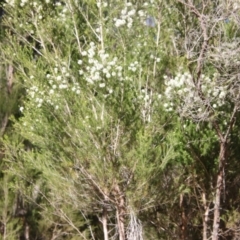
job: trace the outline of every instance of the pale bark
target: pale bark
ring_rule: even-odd
[[[114,190],[115,194],[116,208],[117,228],[118,228],[119,240],[125,240],[125,229],[124,225],[125,211],[125,201],[123,193],[122,193],[118,184],[116,184]]]
[[[14,70],[12,65],[9,65],[6,70],[7,82],[7,90],[8,94],[11,94],[12,90],[13,82],[13,74]]]
[[[203,240],[208,240],[208,228],[209,212],[209,205],[207,204],[206,197],[205,193],[202,194],[202,199],[204,207],[205,212],[204,210],[203,226]]]
[[[13,74],[14,70],[12,65],[8,65],[6,68],[6,82],[7,80],[6,84],[7,90],[8,95],[10,95],[12,91],[13,81]],[[1,125],[0,132],[0,136],[2,136],[5,132],[8,122],[9,115],[6,112],[5,115],[2,120]]]
[[[2,136],[5,132],[8,122],[9,118],[8,114],[6,113],[3,119],[2,119],[0,131],[0,136]]]
[[[184,240],[187,239],[187,217],[185,211],[184,200],[184,196],[182,193],[180,196],[180,203],[181,215],[181,219],[180,234],[180,239]]]
[[[222,141],[221,145],[219,159],[219,163],[217,179],[216,188],[215,198],[214,207],[214,216],[213,225],[212,240],[218,240],[218,236],[220,223],[220,219],[221,201],[221,196],[223,189],[225,179],[224,178],[225,165],[226,149],[226,143]]]
[[[103,209],[102,220],[103,230],[104,236],[104,240],[108,240],[109,238],[108,239],[108,234],[107,219],[107,211],[105,207]]]
[[[25,225],[24,234],[25,240],[29,240],[30,239],[29,236],[29,232],[30,228],[27,222]]]

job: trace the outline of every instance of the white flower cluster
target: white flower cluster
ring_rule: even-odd
[[[115,57],[112,59],[109,58],[109,54],[101,50],[97,51],[96,52],[97,47],[96,47],[95,43],[91,42],[88,50],[81,53],[82,55],[82,59],[79,59],[78,62],[79,65],[83,65],[83,63],[86,63],[86,66],[84,66],[85,70],[85,72],[82,67],[79,71],[79,74],[84,76],[85,80],[89,83],[92,84],[96,82],[100,83],[100,87],[102,88],[106,85],[102,83],[105,79],[108,79],[112,77],[117,77],[119,81],[123,80],[123,68],[116,63],[118,63],[118,59],[119,58]]]
[[[17,7],[18,5],[18,3],[21,8],[30,7],[32,11],[33,9],[34,11],[34,15],[31,16],[35,18],[34,21],[36,20],[40,20],[40,22],[43,18],[44,12],[43,7],[44,9],[44,5],[42,0],[28,1],[30,0],[22,0],[18,1],[12,0],[6,0],[6,4],[7,4],[13,7]],[[51,4],[53,8],[57,9],[56,14],[53,18],[55,18],[55,20],[62,23],[62,22],[66,22],[69,18],[71,13],[70,12],[68,6],[60,1],[56,1],[56,2],[48,0],[45,0],[46,4]],[[27,22],[27,24],[21,23],[22,26],[25,25],[33,24],[33,20]],[[2,5],[5,6],[5,3]]]
[[[138,23],[142,23],[142,24],[147,26],[154,27],[155,25],[155,18],[150,16],[149,16],[147,8],[148,8],[148,4],[147,2],[142,5],[143,9],[136,11],[132,4],[133,3],[127,2],[129,3],[126,3],[124,8],[121,10],[120,15],[118,18],[114,18],[114,23],[117,28],[127,25],[128,29],[131,29],[133,25],[134,20],[134,16],[138,18]],[[154,1],[150,1],[152,2],[151,5],[154,5]]]
[[[240,38],[236,38],[231,42],[224,42],[215,47],[208,53],[210,58],[214,65],[221,69],[221,71],[228,72],[230,69],[232,74],[239,74],[240,62],[240,50],[239,46]]]
[[[28,1],[29,0],[21,0],[20,6],[23,7]]]
[[[227,91],[226,92],[226,87],[218,82],[216,73],[212,79],[202,74],[200,81],[201,91],[194,83],[191,74],[186,72],[187,73],[179,73],[176,77],[171,79],[165,76],[165,86],[166,84],[165,95],[167,101],[164,105],[165,109],[170,112],[176,110],[183,116],[192,117],[198,119],[207,118],[209,113],[207,109],[209,107],[216,109],[224,105]]]
[[[134,62],[129,64],[129,65],[128,69],[133,72],[137,72],[136,71],[139,67],[140,65],[138,61],[136,61]]]
[[[119,18],[113,18],[115,26],[118,28],[122,26],[127,25],[128,28],[132,28],[133,22],[133,17],[136,13],[136,10],[133,8],[132,3],[128,2],[125,5],[125,6],[121,11]]]
[[[80,87],[78,82],[74,81],[74,79],[70,74],[67,67],[66,68],[66,64],[63,64],[63,66],[56,65],[53,69],[52,73],[50,75],[50,73],[46,75],[46,82],[45,79],[42,83],[38,82],[34,83],[34,76],[30,76],[31,83],[32,82],[33,82],[32,86],[27,90],[28,94],[29,97],[35,101],[36,107],[40,107],[44,104],[42,103],[47,103],[53,106],[57,109],[58,109],[58,105],[60,100],[61,100],[61,92],[64,91],[72,92],[77,95],[80,94]]]
[[[70,74],[66,66],[65,65],[67,64],[63,64],[63,66],[59,67],[57,64],[55,67],[52,74],[47,74],[46,76],[48,80],[49,86],[50,84],[50,89],[49,93],[52,94],[56,91],[58,91],[62,89],[70,89],[77,94],[81,93],[80,92],[80,89],[79,84],[72,79]]]
[[[15,4],[15,0],[6,0],[6,3],[12,6],[16,5]]]

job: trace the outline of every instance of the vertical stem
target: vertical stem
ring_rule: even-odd
[[[181,217],[180,233],[180,239],[183,240],[187,239],[187,217],[185,211],[184,196],[182,193],[180,196],[180,201]]]
[[[102,221],[104,236],[104,240],[108,240],[108,235],[107,220],[107,211],[105,205],[103,208]]]
[[[156,46],[158,49],[159,45],[160,36],[161,24],[161,13],[159,8],[158,20],[158,24],[157,25],[158,29],[156,39]],[[153,75],[155,78],[156,74],[156,70],[157,60],[155,55],[155,57],[153,69]]]
[[[11,94],[12,90],[13,82],[13,71],[14,73],[13,65],[9,64],[11,65],[8,65],[6,70],[7,82],[7,90],[8,94]]]
[[[205,212],[204,210],[203,225],[203,240],[208,240],[208,227],[209,211],[209,206],[207,204],[205,191],[202,195],[202,199],[204,207]]]
[[[220,225],[220,218],[221,200],[221,196],[223,187],[224,177],[225,162],[226,150],[226,142],[221,142],[220,148],[219,163],[217,179],[216,188],[216,192],[214,206],[214,216],[213,225],[212,240],[218,240],[218,236]]]
[[[100,0],[98,1],[99,9],[99,17],[101,22],[100,23],[100,36],[101,40],[100,38],[101,44],[101,50],[105,51],[104,43],[104,39],[103,26],[103,20],[104,22],[102,15],[102,1]]]
[[[9,121],[9,117],[7,113],[6,113],[3,119],[2,120],[0,128],[0,136],[4,135],[8,122]]]
[[[29,236],[29,229],[30,231],[28,223],[25,223],[25,228],[24,226],[25,230],[24,228],[24,234],[25,240],[29,240],[30,239]]]
[[[115,187],[115,192],[116,210],[117,226],[118,228],[119,240],[125,240],[125,231],[124,224],[125,216],[124,218],[125,212],[125,202],[124,195],[122,193],[118,184],[116,184]]]

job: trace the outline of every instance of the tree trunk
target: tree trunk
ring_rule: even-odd
[[[208,240],[208,228],[209,212],[209,207],[206,200],[206,196],[204,192],[202,195],[202,199],[204,207],[204,211],[203,224],[203,240]]]
[[[103,208],[102,217],[103,232],[104,236],[104,240],[108,240],[108,232],[107,219],[108,215],[107,210],[107,206],[104,204]],[[103,202],[107,202],[107,198],[105,196],[105,201]]]
[[[3,119],[2,120],[0,130],[0,136],[3,136],[5,132],[9,119],[9,117],[7,113],[5,113],[5,115]]]
[[[224,171],[225,173],[225,165],[226,149],[227,147],[226,142],[221,142],[220,148],[219,163],[217,179],[216,188],[215,198],[214,207],[214,216],[213,225],[212,240],[216,240],[220,239],[218,237],[220,225],[220,218],[221,200],[221,195],[223,190],[225,178]]]
[[[180,196],[180,201],[181,217],[180,232],[180,239],[182,240],[186,240],[187,238],[187,217],[185,211],[184,195],[182,193]]]
[[[29,227],[30,228],[28,224],[29,223],[25,223],[24,230],[24,234],[25,240],[29,240],[30,239],[29,236],[29,229],[30,231]]]
[[[102,220],[103,230],[104,236],[104,240],[108,240],[109,238],[108,239],[108,234],[107,219],[107,210],[106,206],[103,206]]]
[[[12,90],[13,82],[13,74],[14,70],[12,65],[9,65],[6,70],[7,82],[7,90],[8,94],[11,94]]]
[[[116,208],[117,228],[118,227],[119,240],[125,240],[125,229],[124,225],[125,213],[125,201],[123,193],[122,193],[118,184],[116,184],[114,189],[115,194]]]

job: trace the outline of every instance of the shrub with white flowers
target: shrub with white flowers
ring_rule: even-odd
[[[49,104],[58,110],[60,102],[62,102],[64,92],[71,92],[76,95],[80,94],[80,86],[66,65],[66,63],[62,62],[61,67],[58,63],[52,70],[52,72],[47,73],[44,78],[40,81],[32,75],[29,78],[32,83],[30,87],[26,90],[31,104],[35,104],[35,107],[41,107],[45,104]],[[23,81],[28,81],[28,78]]]
[[[226,102],[225,100],[227,92],[227,87],[221,84],[218,80],[218,73],[214,74],[212,78],[202,75],[200,79],[200,83],[199,87],[196,82],[195,84],[191,74],[187,72],[177,74],[175,78],[170,78],[165,75],[165,83],[166,87],[165,92],[166,102],[164,106],[167,112],[176,111],[180,114],[180,116],[192,118],[196,120],[203,120],[209,117],[209,107],[213,109],[218,109],[222,107]]]

